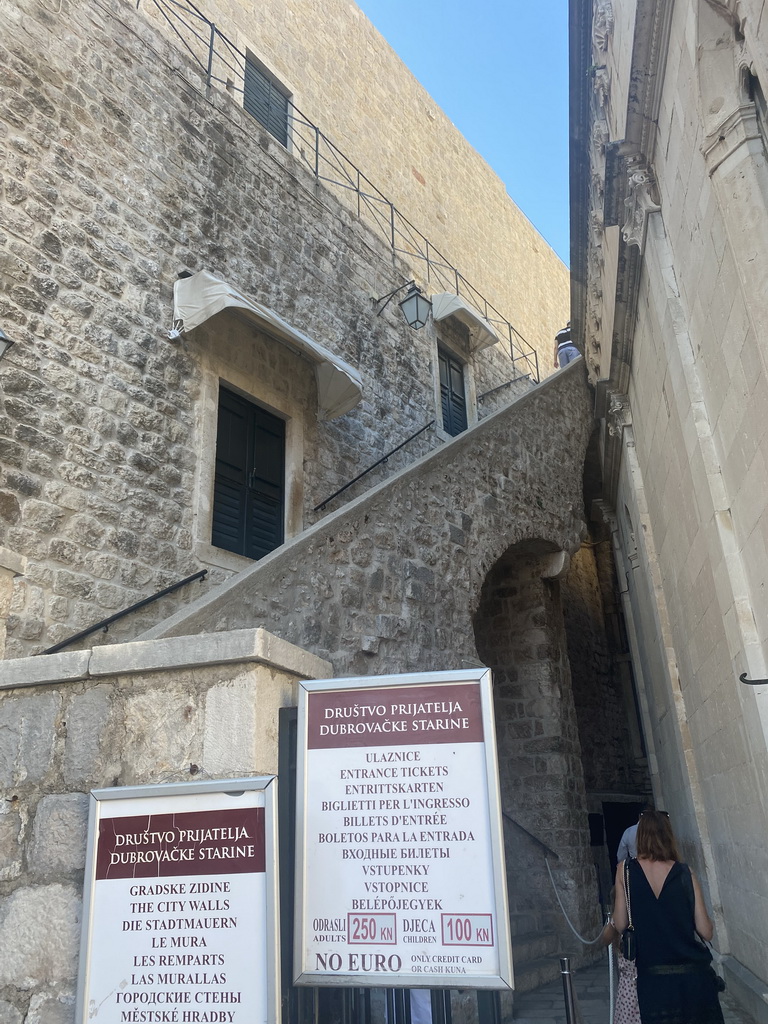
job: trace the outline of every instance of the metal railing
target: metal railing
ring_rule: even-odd
[[[385,236],[393,253],[406,259],[433,292],[451,291],[460,296],[491,324],[507,343],[516,375],[530,374],[535,381],[539,381],[537,352],[523,336],[395,206],[326,135],[288,99],[287,128],[290,150],[313,174],[316,180],[351,193],[359,217],[371,223]],[[189,0],[144,0],[145,7],[154,7],[169,30],[198,68],[206,86],[217,85],[232,95],[244,96],[246,55]]]
[[[314,513],[315,512],[324,510],[328,503],[345,491],[378,466],[387,463],[390,457],[400,450],[435,424],[435,420],[433,419],[401,443],[336,491],[313,508]]]
[[[39,653],[43,655],[53,654],[58,652],[78,641],[100,630],[107,632],[110,624],[140,609],[173,592],[195,580],[205,578],[209,569],[204,569],[153,594],[69,637],[57,644]]]
[[[527,373],[504,382],[477,396],[477,403],[481,401],[521,380],[531,379],[531,375]]]

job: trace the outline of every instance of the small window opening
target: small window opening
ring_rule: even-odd
[[[288,93],[272,75],[249,54],[245,60],[244,79],[244,94],[243,103],[245,110],[257,120],[284,146],[288,147],[289,116],[290,98]]]

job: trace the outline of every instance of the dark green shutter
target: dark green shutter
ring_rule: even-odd
[[[212,544],[257,560],[283,543],[285,425],[283,421],[243,398],[222,387],[220,392],[214,489]]]
[[[246,57],[244,77],[244,108],[266,128],[273,136],[286,147],[288,143],[288,97],[251,61]]]
[[[457,360],[445,349],[439,348],[438,353],[442,414],[444,431],[454,436],[467,429],[467,417],[463,365]]]

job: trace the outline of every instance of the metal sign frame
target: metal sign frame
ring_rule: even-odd
[[[88,841],[83,892],[83,913],[75,1024],[85,1024],[96,1015],[107,1024],[115,1024],[122,1020],[152,1019],[140,1016],[149,1010],[173,1012],[181,1022],[184,1010],[194,1012],[185,1019],[213,1020],[211,1013],[216,1010],[226,1013],[221,1019],[237,1024],[241,1017],[250,1024],[281,1024],[280,919],[278,864],[278,800],[274,775],[149,785],[124,786],[91,791],[88,827]],[[152,968],[149,950],[133,954],[134,964],[120,964],[114,978],[121,977],[111,989],[112,977],[106,978],[106,987],[96,991],[100,970],[99,942],[109,944],[104,932],[109,927],[112,894],[103,885],[112,881],[104,872],[104,863],[116,863],[115,850],[125,838],[116,825],[107,822],[148,818],[146,829],[166,827],[165,838],[140,847],[136,836],[136,850],[154,851],[142,856],[157,858],[156,873],[144,873],[152,868],[144,860],[131,876],[124,873],[118,878],[144,884],[144,890],[165,889],[173,898],[190,892],[229,892],[230,887],[240,902],[228,907],[249,925],[263,927],[261,964],[253,964],[254,973],[262,966],[261,978],[267,996],[257,995],[263,1011],[256,1017],[248,1000],[215,1006],[213,1002],[197,1002],[193,996],[181,1004],[151,1006],[142,1001],[119,1007],[116,1000],[129,989],[126,979]],[[227,975],[227,986],[236,984],[249,970],[242,965],[233,981],[227,955],[242,956],[246,946],[239,935],[237,940],[221,939],[216,953],[201,957],[203,965],[219,964]],[[263,855],[259,835],[255,847],[248,844],[249,830],[223,827],[180,830],[178,822],[205,823],[218,817],[229,822],[239,817],[258,823],[257,835],[260,831],[263,812]],[[126,917],[121,926],[137,927],[137,936],[163,944],[163,952],[173,952],[163,939],[143,930],[150,922],[138,919],[138,910],[132,920],[122,904]],[[211,862],[185,874],[183,864],[174,866],[181,857],[191,861],[195,855],[209,857]],[[154,982],[144,982],[145,987],[135,990],[137,999],[152,1000]],[[203,929],[191,941],[197,945],[201,938],[212,948],[211,932]],[[196,956],[166,957],[175,964],[196,963]],[[178,990],[203,991],[187,977]],[[225,905],[223,900],[204,899],[209,911]],[[212,858],[239,857],[241,862],[223,860],[220,871]],[[251,930],[246,938],[249,947],[258,942],[258,936]],[[242,835],[241,845],[228,847],[220,845],[231,841]],[[197,977],[216,968],[193,967]],[[108,837],[100,847],[99,841],[102,824]],[[214,999],[222,994],[207,988],[206,993]],[[211,881],[210,886],[201,881],[191,888],[190,879]],[[201,836],[214,845],[201,848]],[[161,824],[167,814],[174,824]],[[201,919],[221,923],[233,919]],[[185,912],[207,913],[199,907]],[[112,1013],[107,1001],[115,997]],[[159,917],[160,925],[173,923]],[[245,980],[253,987],[253,974]],[[160,859],[167,863],[161,874]],[[110,842],[117,844],[110,854]],[[114,934],[113,943],[120,941]]]
[[[492,683],[489,669],[299,681],[297,773],[294,985],[504,989],[513,988],[512,959]],[[345,818],[348,823],[360,822],[364,829],[323,839],[322,827],[332,828],[330,812],[337,805],[320,797],[328,794],[329,778],[350,778],[333,758],[348,764],[358,751],[362,760],[384,758],[379,751],[401,752],[390,757],[451,760],[455,769],[432,767],[419,770],[441,771],[472,800],[438,800],[440,808],[473,806],[466,814],[471,824],[479,818],[481,829],[473,845],[456,841],[445,856],[452,856],[451,866],[427,865],[427,872],[452,896],[449,907],[438,898],[405,900],[347,899],[343,888],[354,875],[356,862],[339,860],[315,843],[355,843],[354,835],[370,844],[365,856],[412,857],[426,853],[396,845],[375,852],[376,840],[385,834],[367,833],[364,827],[377,822],[405,820],[398,815]],[[465,723],[466,737],[450,731],[423,737],[391,735],[392,730],[427,729],[428,719],[405,719],[395,709],[418,707],[393,703],[389,726],[390,736],[374,738],[352,734],[347,741],[326,739],[316,717],[347,714],[334,708],[365,708],[367,693],[370,701],[378,700],[380,728],[386,730],[387,714],[381,691],[394,700],[432,692],[437,702],[417,708],[453,708],[452,694],[471,700],[472,718],[440,720]],[[421,954],[388,959],[386,947],[369,941],[361,945],[360,920],[346,907],[372,903],[377,907],[384,903],[430,906],[422,921],[433,931],[432,948],[420,946],[421,936],[401,937],[417,922],[397,919],[395,914],[366,912],[371,927],[400,947],[408,940]],[[311,910],[324,902],[323,892],[340,891],[340,910],[333,918],[313,918]],[[482,907],[475,913],[461,908],[464,891],[471,896],[472,886],[485,885]],[[477,925],[474,945],[491,948],[475,958],[483,966],[475,967],[469,954],[473,944],[455,941]],[[400,808],[399,800],[367,800],[366,810]],[[459,811],[434,816],[455,828],[462,825]],[[325,922],[340,935],[317,937],[317,921]],[[360,889],[372,892],[399,891],[367,885],[358,866]],[[372,968],[373,955],[385,956],[383,968]],[[317,942],[329,938],[325,954],[317,954]],[[427,835],[467,836],[466,830]],[[449,940],[456,953],[455,958],[445,946]],[[392,793],[391,787],[370,792]],[[360,712],[370,720],[375,712]],[[339,801],[338,807],[358,807]],[[385,835],[405,837],[404,831]],[[387,917],[388,932],[381,930]],[[480,930],[480,921],[491,926]],[[327,952],[334,945],[333,960]]]

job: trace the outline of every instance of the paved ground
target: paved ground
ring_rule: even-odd
[[[611,1024],[609,1009],[609,980],[607,954],[606,959],[595,965],[576,971],[573,975],[577,1006],[577,1024]],[[532,991],[515,996],[514,1024],[562,1024],[566,1023],[562,978]],[[720,998],[726,1024],[754,1024],[753,1018],[736,1007],[726,991]]]

